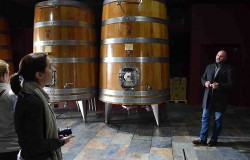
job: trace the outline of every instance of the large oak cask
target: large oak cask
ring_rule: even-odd
[[[100,100],[107,103],[127,105],[146,105],[163,103],[169,100],[169,53],[168,36],[167,13],[166,3],[162,0],[123,0],[119,1],[113,0],[105,0],[103,4],[102,24],[101,33],[101,46],[100,69],[100,82],[99,86],[100,90]]]
[[[73,1],[65,1],[44,1],[36,4],[34,20],[34,37],[33,52],[47,52],[53,63],[56,67],[56,72],[54,80],[54,85],[45,89],[49,95],[52,102],[57,102],[71,100],[83,100],[93,98],[97,96],[98,81],[97,68],[98,70],[96,42],[96,31],[95,26],[94,11],[84,3]]]
[[[9,27],[9,24],[5,18],[1,17],[0,18],[0,59],[1,59],[5,61],[9,64],[9,67],[10,75],[14,73],[13,56],[12,54],[11,39]]]

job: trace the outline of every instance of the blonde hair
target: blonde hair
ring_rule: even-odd
[[[9,72],[9,67],[8,63],[7,63],[4,61],[0,59],[0,76],[4,76],[4,74]]]

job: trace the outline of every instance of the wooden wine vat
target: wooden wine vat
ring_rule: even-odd
[[[121,104],[126,106],[159,104],[169,100],[169,89],[170,85],[169,70],[169,51],[168,38],[167,11],[165,1],[159,0],[122,0],[118,2],[114,0],[105,0],[103,4],[102,24],[101,33],[101,45],[100,70],[99,99],[104,102],[114,104]]]
[[[10,75],[14,73],[13,56],[12,54],[11,41],[9,28],[9,24],[8,24],[7,20],[2,17],[0,17],[0,59],[1,59],[5,61],[9,64],[9,67]]]
[[[96,42],[96,35],[94,13],[92,9],[83,3],[75,1],[65,1],[44,1],[36,4],[34,20],[34,29],[33,52],[47,52],[56,68],[56,72],[54,75],[54,85],[45,88],[46,92],[49,94],[51,102],[57,102],[71,100],[84,100],[96,97],[98,84],[98,73],[97,75],[98,64]]]

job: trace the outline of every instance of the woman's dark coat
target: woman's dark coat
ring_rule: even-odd
[[[217,65],[214,63],[207,66],[205,72],[202,77],[201,80],[202,85],[206,88],[205,89],[203,100],[202,107],[205,108],[209,109],[210,111],[219,112],[225,112],[227,107],[228,101],[228,95],[234,84],[234,75],[233,70],[231,66],[227,64],[222,64],[215,77],[214,77],[216,66]],[[207,88],[205,87],[205,83],[206,81],[210,81],[210,83],[216,82],[220,85],[218,89],[212,89],[211,87]]]

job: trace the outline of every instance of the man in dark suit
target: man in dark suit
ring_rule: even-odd
[[[208,144],[208,146],[214,146],[217,144],[217,140],[221,130],[222,126],[223,115],[226,110],[228,101],[228,96],[229,92],[233,86],[234,82],[234,76],[232,67],[226,63],[227,58],[227,54],[224,50],[220,50],[216,56],[216,62],[208,65],[203,75],[202,74],[201,82],[205,89],[202,106],[203,110],[201,122],[201,127],[199,139],[191,142],[196,145],[207,145],[207,141],[209,128],[210,115],[212,114],[214,119],[214,125],[212,133],[211,139]]]

